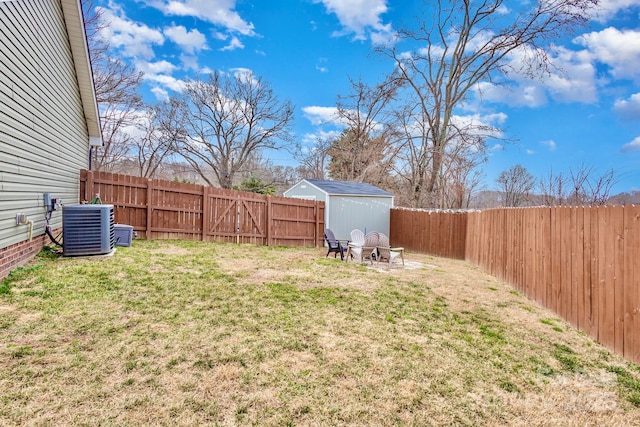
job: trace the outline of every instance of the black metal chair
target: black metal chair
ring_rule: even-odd
[[[324,237],[328,245],[328,251],[326,256],[328,257],[329,253],[334,253],[334,258],[336,258],[338,253],[341,255],[341,260],[344,260],[344,254],[346,250],[346,245],[344,246],[340,241],[336,239],[334,234],[331,230],[327,228],[324,233]]]

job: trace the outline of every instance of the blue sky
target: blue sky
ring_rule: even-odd
[[[143,92],[146,100],[152,103],[182,89],[184,80],[216,70],[230,73],[248,70],[268,81],[280,99],[290,99],[296,106],[295,134],[298,141],[309,148],[319,137],[330,137],[340,132],[340,126],[331,121],[338,93],[345,95],[349,92],[349,77],[375,83],[391,70],[392,64],[371,53],[373,45],[390,40],[397,29],[413,22],[423,4],[419,1],[381,0],[143,0],[97,1],[110,25],[105,33],[115,53],[145,73]],[[557,40],[552,60],[560,69],[540,82],[513,75],[507,83],[512,89],[483,84],[483,102],[470,102],[463,113],[501,126],[510,142],[489,141],[490,157],[483,169],[487,189],[495,188],[495,176],[519,162],[538,178],[550,171],[565,173],[583,164],[603,173],[613,168],[619,178],[613,193],[640,189],[640,0],[604,0],[588,27],[563,40]],[[284,151],[268,154],[275,164],[296,166],[293,156]]]

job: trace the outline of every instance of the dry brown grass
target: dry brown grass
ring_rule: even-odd
[[[132,248],[119,248],[114,257],[99,259],[40,259],[3,284],[11,290],[0,296],[0,425],[482,425],[640,426],[640,369],[614,355],[543,308],[465,262],[412,254],[406,256],[412,268],[371,269],[324,258],[323,249],[272,248],[173,241],[135,241]]]

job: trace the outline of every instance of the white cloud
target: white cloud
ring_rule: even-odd
[[[505,149],[503,145],[499,143],[497,143],[489,147],[489,155],[491,155],[495,152],[504,151]]]
[[[184,90],[185,86],[185,82],[174,77],[166,75],[160,74],[146,74],[144,77],[145,80],[154,82],[159,83],[163,86],[173,91],[180,92]]]
[[[184,88],[184,82],[169,75],[179,67],[165,60],[155,62],[136,61],[136,69],[144,73],[144,80],[151,82],[159,83],[161,86],[154,86],[151,90],[158,100],[164,100],[168,97],[168,93],[167,89],[178,92],[181,92]]]
[[[598,97],[595,66],[591,62],[589,53],[585,51],[574,51],[561,47],[556,47],[557,54],[551,58],[554,68],[550,75],[545,78],[541,84],[548,92],[553,99],[559,102],[570,102],[593,103],[597,101]]]
[[[511,106],[520,106],[537,107],[546,104],[547,98],[544,88],[540,85],[537,85],[530,82],[523,82],[521,85],[512,87],[503,85],[497,85],[487,82],[482,82],[477,85],[476,90],[480,98],[484,101],[504,103]]]
[[[452,124],[459,128],[466,128],[470,133],[487,138],[498,138],[502,137],[502,132],[498,129],[507,121],[507,115],[503,113],[464,115],[453,115],[451,119]]]
[[[318,140],[325,141],[331,141],[337,139],[341,134],[341,130],[331,130],[329,131],[319,130],[312,133],[307,133],[303,135],[302,142],[306,145],[311,147],[306,149],[309,152],[316,148]]]
[[[394,39],[394,32],[390,24],[383,24],[381,16],[388,11],[386,0],[353,0],[349,1],[339,0],[314,0],[314,2],[324,4],[327,12],[335,14],[343,27],[343,31],[334,34],[338,36],[349,34],[354,34],[355,40],[366,40],[369,35],[374,43],[385,44]]]
[[[470,127],[476,127],[481,125],[498,126],[503,125],[507,118],[507,115],[503,113],[494,113],[485,115],[477,114],[460,116],[462,115],[456,115],[452,116],[452,123],[459,127],[469,126]]]
[[[162,101],[167,101],[169,100],[169,96],[168,91],[159,87],[153,87],[151,90],[152,94],[153,93],[157,100]]]
[[[145,73],[146,74],[170,74],[174,72],[177,67],[173,64],[165,60],[154,62],[136,61],[136,69]]]
[[[320,125],[328,123],[336,124],[337,118],[337,108],[335,107],[308,106],[302,109],[306,118],[310,121],[312,125]]]
[[[199,71],[198,57],[194,55],[181,54],[179,58],[182,64],[184,70],[193,70],[197,72]]]
[[[219,40],[223,40],[223,41],[228,39],[229,37],[230,36],[221,32],[214,32],[213,34],[214,38],[218,39]]]
[[[97,7],[98,13],[102,13],[101,21],[106,24],[101,31],[101,36],[110,43],[111,47],[121,48],[123,56],[150,59],[154,57],[153,45],[162,45],[164,42],[164,37],[160,31],[148,27],[148,26],[134,22],[128,19],[120,9],[112,10],[100,7]]]
[[[537,54],[526,48],[512,52],[509,58],[509,66],[513,71],[506,76],[507,80],[504,85],[496,85],[486,82],[477,85],[476,90],[483,100],[503,103],[513,106],[519,106],[538,107],[546,104],[549,97],[559,102],[570,102],[593,103],[598,99],[596,72],[595,66],[591,63],[592,57],[587,50],[574,51],[561,47],[556,47],[554,56],[549,53],[553,66],[549,74],[537,79],[533,79],[525,73],[518,72],[517,70],[527,70],[526,63]]]
[[[610,27],[601,31],[588,33],[574,39],[574,42],[587,48],[592,60],[608,65],[610,67],[611,75],[616,78],[640,79],[640,31],[632,30],[620,30],[616,28]]]
[[[634,6],[638,6],[637,0],[600,0],[597,7],[591,14],[594,18],[596,20],[600,22],[605,22],[614,17],[618,12],[629,9]]]
[[[626,144],[622,147],[622,151],[625,152],[636,151],[640,151],[640,136],[638,137],[637,137],[632,141]]]
[[[258,81],[255,77],[255,75],[252,70],[247,68],[237,67],[238,68],[234,68],[230,69],[230,70],[237,79],[241,79],[244,81],[250,80],[253,85],[258,85]]]
[[[231,38],[231,40],[228,45],[223,47],[218,50],[222,51],[231,51],[237,49],[244,49],[244,44],[235,36]]]
[[[373,44],[378,45],[384,45],[389,46],[394,44],[398,39],[396,32],[392,28],[391,24],[387,24],[380,29],[370,32],[370,37]]]
[[[247,36],[255,36],[254,25],[243,20],[235,10],[236,0],[156,0],[151,2],[151,5],[159,9],[164,13],[168,15],[183,16],[189,16],[194,17],[221,27],[232,33],[238,33]]]
[[[540,144],[541,144],[548,147],[550,151],[555,151],[557,147],[555,141],[551,140],[547,140],[545,141],[541,141]]]
[[[527,149],[526,152],[527,155],[531,155],[535,154],[535,151],[530,149]]]
[[[181,47],[187,54],[192,54],[200,50],[208,49],[206,42],[206,37],[196,29],[189,31],[183,26],[171,26],[164,29],[164,35]]]
[[[614,111],[624,118],[630,120],[640,120],[640,93],[637,93],[630,96],[629,100],[616,100],[613,107]]]

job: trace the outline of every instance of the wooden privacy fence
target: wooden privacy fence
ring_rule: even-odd
[[[82,170],[80,178],[80,201],[89,201],[98,194],[103,203],[113,204],[116,223],[131,225],[140,237],[151,239],[170,239],[209,240],[264,245],[317,246],[322,244],[324,225],[324,202],[270,196],[198,185],[100,172]]]
[[[458,259],[465,259],[467,212],[445,213],[441,212],[399,208],[393,208],[390,214],[390,239],[394,246],[401,246],[410,251]]]
[[[629,360],[640,364],[640,206],[508,208],[464,213],[423,212],[394,209],[391,216],[391,233],[393,243],[418,251],[467,260],[479,266],[489,273],[509,283],[532,299],[552,310],[571,324]],[[453,230],[455,244],[439,241]],[[447,229],[437,234],[432,229],[437,223]],[[420,228],[431,231],[431,236]],[[464,221],[456,216],[466,216]]]

